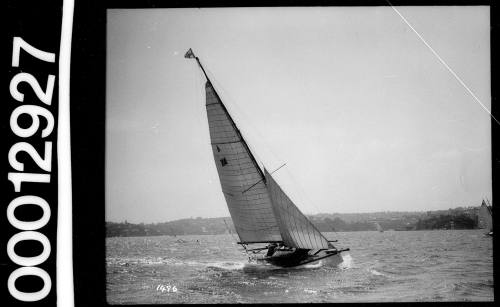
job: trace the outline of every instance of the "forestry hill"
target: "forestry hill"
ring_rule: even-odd
[[[377,223],[385,230],[394,230],[398,231],[413,230],[448,229],[469,229],[482,228],[481,222],[478,217],[479,207],[459,207],[453,209],[422,212],[385,212],[363,213],[341,213],[308,215],[308,217],[321,232],[366,231],[376,230]],[[138,224],[129,223],[126,221],[118,223],[114,222],[106,222],[106,237],[147,236],[172,235],[170,236],[235,233],[234,227],[230,217],[208,218],[197,217],[166,222],[146,224],[142,223]]]

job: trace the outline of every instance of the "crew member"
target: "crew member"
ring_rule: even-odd
[[[266,255],[267,257],[268,255],[268,257],[273,255],[277,246],[277,244],[275,243],[273,243],[268,246],[268,251]]]

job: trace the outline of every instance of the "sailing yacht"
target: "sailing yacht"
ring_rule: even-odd
[[[493,236],[493,232],[492,213],[490,208],[485,202],[483,198],[482,204],[479,210],[479,215],[480,223],[487,231],[486,235]]]
[[[264,263],[282,267],[293,267],[321,261],[323,264],[336,265],[343,261],[340,253],[350,249],[338,249],[328,240],[298,208],[282,189],[269,172],[265,169],[261,169],[240,131],[225,106],[209,78],[199,59],[190,48],[185,54],[185,58],[195,59],[205,78],[206,106],[212,150],[223,193],[241,245],[250,256],[249,261],[259,263]],[[253,248],[249,245],[258,246]]]

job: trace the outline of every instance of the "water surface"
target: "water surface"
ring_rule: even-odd
[[[106,238],[107,301],[111,304],[224,303],[347,302],[424,301],[493,301],[493,261],[492,238],[484,235],[482,230],[452,230],[446,231],[419,231],[353,232],[325,233],[328,239],[338,239],[337,247],[349,247],[351,251],[343,254],[344,261],[340,266],[333,268],[317,265],[309,265],[304,268],[288,269],[249,264],[246,255],[231,235],[167,236]],[[175,242],[181,238],[185,243]],[[171,291],[174,285],[176,292]]]

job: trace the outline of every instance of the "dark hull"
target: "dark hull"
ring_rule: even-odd
[[[332,253],[322,252],[316,255],[312,255],[305,251],[299,251],[297,252],[263,257],[255,260],[262,262],[268,263],[275,266],[284,267],[295,267],[303,265],[317,262],[321,260],[327,260],[333,264],[336,265],[342,262],[342,258],[339,252]]]

